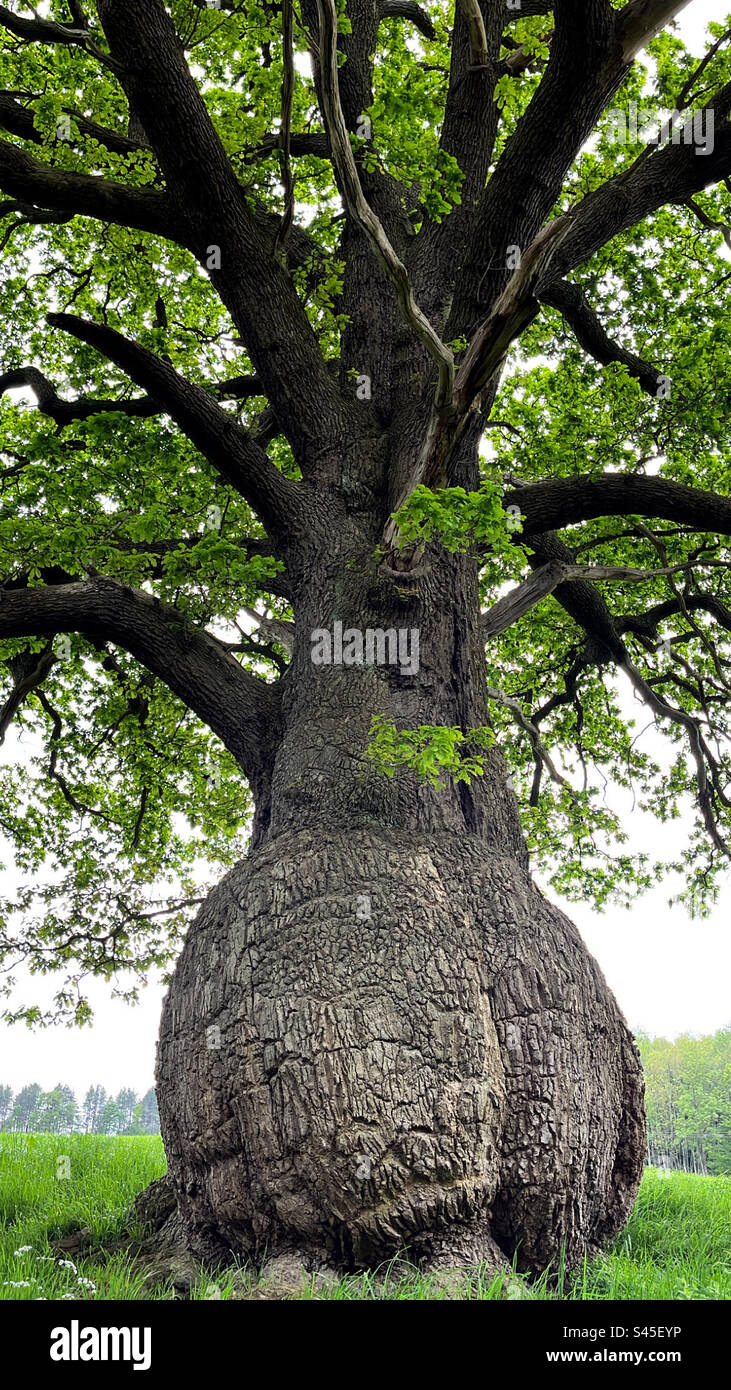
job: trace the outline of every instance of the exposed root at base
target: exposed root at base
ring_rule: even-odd
[[[172,1187],[167,1177],[156,1180],[137,1197],[130,1214],[130,1222],[145,1227],[148,1233],[133,1249],[135,1266],[145,1270],[145,1284],[149,1287],[164,1283],[171,1284],[180,1297],[190,1297],[191,1286],[208,1276],[211,1280],[206,1298],[221,1298],[217,1275],[196,1260],[187,1247]],[[467,1280],[474,1279],[477,1266],[483,1283],[499,1275],[506,1276],[506,1290],[510,1284],[510,1267],[501,1249],[495,1244],[486,1221],[483,1228],[455,1228],[449,1238],[432,1247],[428,1257],[415,1262],[406,1258],[393,1260],[368,1274],[376,1296],[399,1280],[426,1276],[438,1297],[464,1297]],[[266,1261],[260,1270],[233,1267],[227,1277],[232,1283],[234,1300],[282,1300],[324,1296],[345,1277],[359,1278],[353,1271],[339,1270],[303,1250],[282,1251]]]
[[[54,1243],[54,1249],[63,1256],[128,1254],[135,1270],[144,1275],[144,1290],[171,1287],[178,1299],[189,1299],[195,1287],[198,1299],[221,1300],[223,1287],[228,1298],[240,1301],[281,1301],[328,1298],[344,1279],[364,1280],[364,1297],[387,1298],[389,1287],[418,1278],[429,1282],[426,1298],[463,1300],[470,1297],[470,1290],[479,1283],[483,1288],[499,1275],[503,1280],[500,1297],[510,1299],[531,1297],[528,1285],[512,1274],[509,1264],[492,1237],[486,1220],[483,1228],[457,1228],[418,1262],[405,1256],[394,1258],[374,1270],[357,1272],[336,1269],[308,1252],[292,1249],[269,1258],[260,1269],[236,1265],[223,1269],[206,1267],[187,1247],[172,1185],[166,1177],[154,1181],[136,1199],[128,1213],[126,1237],[112,1242],[100,1242],[87,1227]]]

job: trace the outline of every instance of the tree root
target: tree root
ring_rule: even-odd
[[[189,1299],[195,1284],[203,1288],[203,1299],[221,1299],[221,1284],[229,1282],[233,1301],[290,1301],[308,1296],[327,1297],[328,1291],[347,1277],[357,1281],[357,1271],[335,1268],[310,1252],[294,1249],[273,1254],[259,1267],[234,1264],[224,1273],[195,1257],[189,1249],[172,1184],[167,1176],[155,1180],[137,1196],[127,1214],[123,1238],[103,1243],[86,1227],[53,1242],[52,1247],[59,1257],[88,1256],[102,1257],[125,1252],[130,1256],[133,1270],[144,1275],[143,1289],[171,1288],[178,1299]],[[370,1272],[370,1286],[377,1297],[385,1297],[393,1285],[418,1277],[428,1280],[428,1298],[465,1301],[470,1295],[468,1287],[479,1279],[483,1287],[497,1276],[503,1276],[500,1298],[530,1298],[529,1285],[513,1276],[508,1261],[491,1236],[487,1217],[480,1227],[455,1227],[448,1237],[433,1242],[421,1258],[405,1254]]]

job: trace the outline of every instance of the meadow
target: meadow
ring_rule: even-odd
[[[162,1143],[158,1136],[121,1137],[0,1133],[0,1300],[170,1300],[176,1296],[169,1285],[146,1286],[144,1270],[135,1268],[128,1251],[108,1249],[125,1238],[125,1214],[137,1193],[166,1170]],[[731,1295],[731,1178],[700,1176],[647,1169],[630,1223],[609,1251],[555,1282],[545,1277],[533,1282],[509,1272],[494,1279],[478,1267],[446,1282],[422,1275],[404,1259],[376,1271],[327,1284],[304,1278],[300,1298],[319,1300],[539,1299],[544,1300],[725,1300]],[[199,1300],[257,1298],[257,1279],[242,1268],[199,1279],[190,1296]],[[96,1248],[82,1255],[65,1256],[51,1244],[83,1227],[90,1229]]]

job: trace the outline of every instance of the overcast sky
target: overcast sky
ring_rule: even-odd
[[[583,905],[561,904],[580,929],[588,946],[599,962],[630,1024],[667,1037],[686,1031],[705,1034],[731,1022],[729,983],[731,979],[731,884],[726,885],[718,908],[707,921],[691,922],[684,910],[666,906],[673,885],[665,885],[640,899],[630,911],[613,908],[600,915]],[[149,986],[142,1004],[134,1008],[110,998],[110,987],[99,984],[89,992],[97,1017],[92,1027],[81,1030],[58,1028],[37,1032],[0,1025],[0,1082],[16,1088],[35,1080],[46,1090],[62,1079],[80,1093],[97,1081],[113,1092],[128,1084],[141,1093],[153,1083],[155,1047],[163,989]],[[679,849],[678,827],[661,827],[647,818],[632,818],[630,848],[671,858]],[[707,21],[723,17],[727,6],[718,0],[692,0],[679,19],[683,37],[700,52]],[[5,758],[12,757],[15,743],[11,730],[2,751]],[[48,998],[53,988],[41,983],[39,998]]]

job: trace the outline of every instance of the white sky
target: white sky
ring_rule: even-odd
[[[666,884],[643,897],[630,911],[610,907],[603,915],[582,905],[560,903],[579,928],[587,944],[599,962],[630,1024],[667,1037],[686,1031],[705,1034],[731,1022],[731,935],[729,928],[731,885],[725,887],[719,906],[708,920],[692,922],[681,908],[666,906],[672,885]],[[69,1083],[80,1094],[97,1081],[113,1092],[128,1084],[142,1094],[153,1082],[155,1048],[163,990],[150,985],[140,1006],[132,1007],[110,997],[110,988],[99,983],[89,993],[98,1015],[91,1029],[54,1028],[38,1032],[0,1025],[0,1082],[16,1088],[35,1080],[48,1089],[60,1080]],[[673,857],[679,845],[678,830],[636,816],[632,823],[631,847],[664,857]],[[724,0],[693,0],[678,20],[683,38],[700,53],[706,22],[725,16]],[[6,741],[5,756],[13,749],[12,731]],[[51,994],[52,987],[42,986],[42,999]]]

